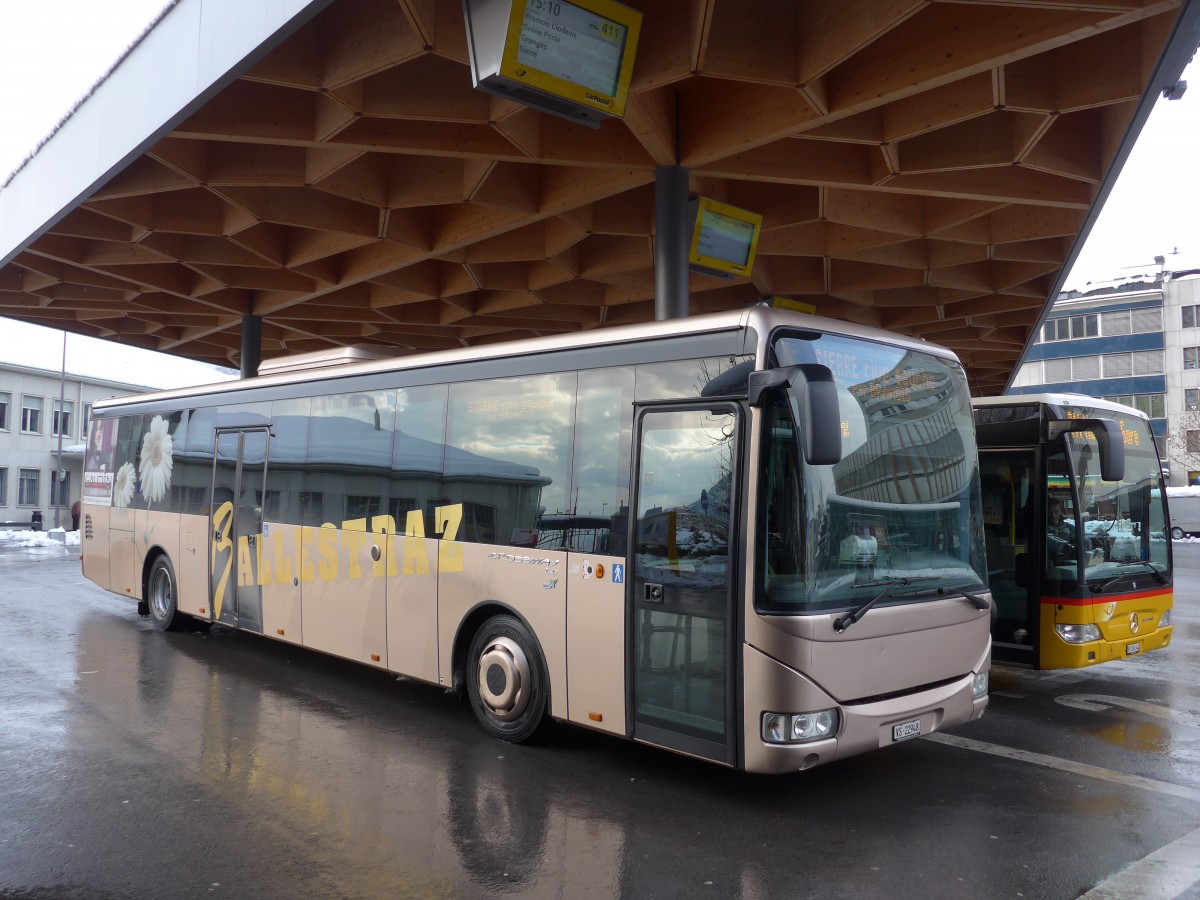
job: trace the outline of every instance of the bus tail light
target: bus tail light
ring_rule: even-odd
[[[1077,644],[1100,640],[1101,633],[1097,625],[1091,624],[1055,624],[1055,630],[1066,643]]]
[[[763,713],[761,731],[763,740],[768,743],[777,744],[805,743],[831,737],[836,733],[839,722],[839,711],[835,708],[814,712],[795,714]]]

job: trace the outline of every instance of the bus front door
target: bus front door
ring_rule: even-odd
[[[638,411],[630,553],[632,576],[628,580],[629,729],[636,739],[721,762],[735,763],[732,596],[736,579],[734,522],[739,410],[732,403],[701,406],[662,405],[641,407]]]
[[[994,661],[1022,665],[1036,666],[1039,636],[1041,551],[1042,539],[1033,527],[1035,456],[1033,450],[1005,450],[1001,451],[980,451],[981,490],[984,510],[985,549],[989,581],[993,599],[992,639]]]
[[[264,485],[268,439],[268,429],[257,428],[232,431],[217,431],[214,460],[212,506],[210,522],[211,554],[211,582],[213,617],[215,621],[256,632],[262,632],[262,596],[258,578],[259,548],[262,532]]]

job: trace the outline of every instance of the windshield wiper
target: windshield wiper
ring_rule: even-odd
[[[1135,560],[1126,562],[1118,562],[1119,565],[1128,566],[1140,566],[1148,570],[1160,584],[1167,584],[1167,580],[1161,571],[1150,562],[1142,560]],[[1097,584],[1088,586],[1093,593],[1100,593],[1116,582],[1137,573],[1125,571],[1115,575]]]
[[[922,580],[929,580],[929,577],[919,578],[901,577],[871,582],[864,582],[854,585],[854,587],[876,587],[883,586],[879,592],[864,604],[851,612],[834,620],[833,625],[836,632],[840,634],[857,621],[871,608],[879,601],[889,597],[895,588],[912,584]]]
[[[941,595],[952,594],[956,594],[964,598],[975,608],[981,610],[988,610],[991,606],[987,599],[967,591],[960,587],[939,587],[937,592]]]

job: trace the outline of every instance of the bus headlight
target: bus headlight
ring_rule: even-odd
[[[989,671],[984,671],[974,675],[972,686],[972,699],[978,699],[987,695],[989,687]]]
[[[776,744],[805,743],[832,737],[836,732],[839,721],[838,709],[828,709],[815,712],[797,714],[763,713],[762,720],[762,738],[765,742]]]
[[[1162,614],[1159,620],[1158,627],[1161,628],[1169,627],[1171,623],[1171,609],[1166,609]]]
[[[1066,642],[1074,644],[1096,641],[1101,638],[1101,633],[1097,625],[1091,624],[1082,625],[1074,624],[1056,624],[1055,628],[1060,637]]]

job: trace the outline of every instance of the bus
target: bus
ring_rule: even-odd
[[[133,601],[159,630],[212,622],[328,653],[464,694],[486,732],[519,743],[556,719],[750,772],[789,773],[969,722],[985,710],[990,662],[989,605],[974,427],[964,373],[953,353],[917,340],[792,312],[753,306],[747,310],[410,356],[278,372],[230,383],[112,399],[95,404],[85,475],[82,555],[86,578]]]
[[[1075,394],[1032,394],[974,399],[983,495],[986,550],[993,601],[993,654],[997,661],[1041,669],[1076,668],[1139,655],[1168,646],[1172,635],[1172,558],[1167,508],[1159,458],[1146,414],[1120,404]]]

